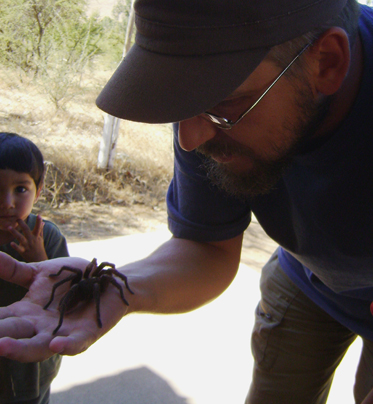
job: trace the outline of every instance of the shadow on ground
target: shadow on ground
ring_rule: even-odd
[[[187,399],[177,395],[166,381],[146,367],[142,367],[133,370],[125,371],[117,375],[103,378],[97,380],[86,384],[75,386],[68,390],[54,393],[51,396],[51,404],[64,404],[68,403],[81,404],[100,404],[104,403],[113,404],[125,404],[129,403],[144,404],[188,404]]]
[[[274,241],[269,238],[260,225],[257,221],[254,216],[249,226],[246,230],[244,234],[243,244],[242,248],[241,257],[241,263],[245,264],[259,272],[263,266],[274,252],[278,246]]]

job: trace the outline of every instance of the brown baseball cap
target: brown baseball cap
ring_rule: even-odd
[[[136,41],[98,97],[96,102],[98,107],[109,114],[123,119],[151,123],[177,122],[199,114],[219,103],[241,85],[262,60],[273,46],[286,42],[320,26],[338,14],[346,4],[347,0],[135,0]]]

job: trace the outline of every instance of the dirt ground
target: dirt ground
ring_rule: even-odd
[[[167,227],[167,215],[165,206],[162,206],[156,210],[145,205],[135,204],[131,206],[115,206],[103,204],[96,204],[85,202],[76,202],[61,206],[57,209],[53,209],[37,205],[36,213],[40,213],[44,219],[50,220],[57,224],[67,239],[69,243],[94,240],[107,239],[122,236],[153,231]],[[254,217],[249,227],[245,232],[242,253],[240,261],[259,271],[277,246],[264,232]]]
[[[116,206],[105,204],[97,204],[90,202],[75,202],[63,205],[55,209],[37,206],[34,213],[40,213],[44,219],[50,220],[57,224],[69,242],[78,242],[105,239],[156,230],[158,227],[166,225],[166,211],[162,208],[156,210],[144,205],[139,204],[135,204],[131,206]]]

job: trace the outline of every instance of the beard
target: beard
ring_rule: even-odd
[[[320,127],[328,113],[330,104],[330,97],[325,97],[320,101],[313,100],[312,90],[308,87],[302,90],[297,89],[295,103],[299,114],[295,123],[285,122],[282,127],[282,132],[287,135],[283,145],[269,144],[273,157],[269,158],[258,157],[252,148],[245,146],[228,143],[212,139],[198,147],[196,151],[207,157],[202,165],[206,171],[208,179],[221,190],[236,198],[243,199],[251,198],[271,192],[292,163],[294,156],[306,149],[308,144]],[[241,156],[248,157],[252,163],[252,167],[244,172],[236,172],[230,168],[228,164],[220,163],[213,159],[213,156]]]

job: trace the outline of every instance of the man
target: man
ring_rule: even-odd
[[[125,291],[129,306],[122,304],[117,290],[103,294],[101,306],[102,330],[96,327],[93,304],[83,306],[66,316],[63,325],[55,337],[51,335],[58,317],[56,310],[43,311],[42,307],[49,298],[52,283],[47,274],[56,272],[62,264],[84,268],[88,263],[77,259],[49,261],[47,265],[22,265],[1,256],[1,274],[3,278],[30,288],[28,296],[23,302],[1,310],[0,336],[11,336],[0,340],[0,354],[18,360],[39,360],[57,352],[70,355],[82,352],[130,312],[176,313],[191,310],[208,302],[223,292],[234,278],[239,264],[242,236],[253,212],[265,230],[280,246],[263,270],[261,283],[262,297],[257,309],[252,343],[255,365],[247,403],[325,403],[335,370],[348,347],[358,334],[362,336],[364,345],[354,391],[356,402],[361,404],[373,386],[373,320],[369,308],[373,293],[373,225],[372,157],[373,11],[367,7],[361,7],[353,0],[292,0],[259,2],[252,0],[136,0],[137,39],[135,44],[97,100],[99,108],[121,118],[152,123],[179,122],[175,127],[175,174],[168,193],[169,225],[174,237],[143,261],[130,264],[120,269],[127,276],[133,295]],[[66,290],[60,286],[55,301]]]

